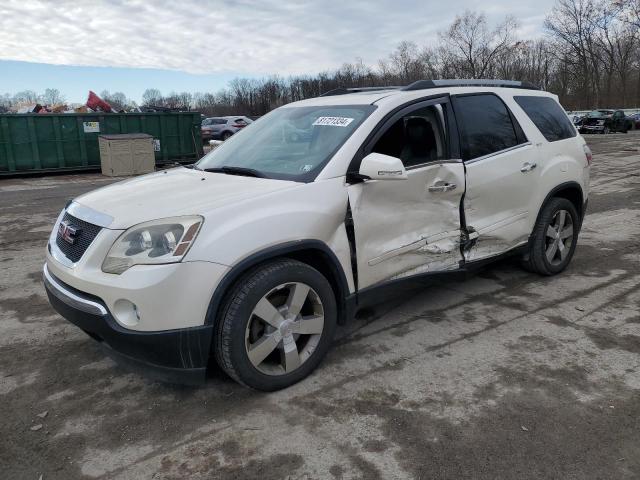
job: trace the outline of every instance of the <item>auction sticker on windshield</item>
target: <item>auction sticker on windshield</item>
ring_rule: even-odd
[[[347,127],[355,118],[341,117],[334,117],[324,116],[316,119],[312,125],[315,126],[328,126]]]

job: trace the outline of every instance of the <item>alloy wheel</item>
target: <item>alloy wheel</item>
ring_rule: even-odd
[[[570,214],[567,210],[558,210],[554,215],[546,231],[546,245],[545,252],[547,260],[551,265],[556,266],[564,262],[571,250],[574,237],[574,227],[572,218]]]
[[[262,373],[269,375],[279,375],[288,374],[299,368],[312,355],[321,339],[324,326],[324,308],[319,296],[310,286],[298,281],[277,286],[261,298],[254,307],[245,331],[245,347],[248,358],[252,365]]]

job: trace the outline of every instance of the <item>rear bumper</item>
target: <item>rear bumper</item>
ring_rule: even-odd
[[[80,328],[91,337],[101,343],[107,353],[118,362],[150,378],[171,383],[186,384],[199,384],[204,381],[208,362],[212,335],[212,325],[162,331],[144,332],[125,329],[116,322],[102,301],[98,298],[79,291],[65,284],[51,274],[45,265],[43,276],[46,291],[51,305],[63,317]]]

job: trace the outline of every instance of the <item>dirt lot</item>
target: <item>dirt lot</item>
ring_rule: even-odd
[[[640,233],[640,131],[626,135],[588,136],[595,158],[590,206],[574,261],[564,275],[545,279],[522,271],[513,260],[494,265],[464,282],[452,282],[414,291],[363,315],[339,332],[336,346],[321,367],[305,381],[285,391],[269,394],[245,390],[216,370],[203,388],[183,388],[154,383],[123,370],[107,359],[95,342],[51,311],[42,289],[41,274],[46,238],[57,213],[69,198],[110,182],[95,174],[0,181],[0,479],[136,478],[387,479],[405,478],[640,479],[640,257],[637,238]]]

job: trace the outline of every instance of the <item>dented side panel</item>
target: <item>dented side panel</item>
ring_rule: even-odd
[[[470,248],[466,249],[464,255],[466,261],[478,260],[500,254],[527,241],[530,231],[530,200],[538,184],[538,179],[543,160],[538,157],[535,146],[526,144],[512,150],[496,154],[483,159],[467,162],[467,189],[464,201],[464,208],[467,230],[478,238],[469,243]],[[536,168],[526,172],[520,171],[526,163],[537,164]]]
[[[356,239],[359,288],[363,288],[383,281],[426,272],[453,269],[457,268],[461,259],[460,248],[460,203],[465,187],[464,165],[460,162],[443,162],[408,171],[408,179],[404,181],[371,181],[348,186]],[[430,187],[444,184],[456,185],[455,189],[437,192],[429,191]]]

